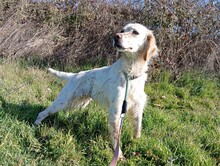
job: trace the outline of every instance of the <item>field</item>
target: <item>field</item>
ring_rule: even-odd
[[[64,83],[47,73],[45,68],[40,69],[16,62],[0,63],[0,165],[68,165],[87,165],[91,166],[100,165],[108,165],[113,155],[113,151],[111,146],[109,137],[107,112],[94,102],[93,102],[86,108],[82,110],[73,110],[66,112],[60,112],[45,119],[41,125],[36,127],[33,123],[38,113],[51,104],[60,90]],[[149,97],[143,120],[143,131],[140,139],[133,139],[132,134],[131,125],[127,117],[125,121],[121,140],[122,144],[121,146],[126,158],[126,163],[121,162],[117,165],[127,165],[131,166],[136,165],[197,165],[212,166],[220,164],[220,80],[209,75],[201,74],[197,72],[185,73],[173,79],[168,72],[164,71],[151,79],[151,82],[147,82],[145,90]]]

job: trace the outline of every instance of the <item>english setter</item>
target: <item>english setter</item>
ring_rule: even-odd
[[[92,99],[101,104],[104,108],[108,110],[110,127],[110,133],[114,149],[116,147],[116,143],[119,131],[119,121],[125,92],[126,80],[125,76],[127,75],[131,80],[128,96],[128,102],[127,109],[132,121],[134,128],[134,137],[139,138],[141,134],[142,117],[147,97],[144,91],[145,82],[147,78],[146,72],[148,69],[148,65],[151,58],[157,55],[158,51],[153,33],[143,25],[136,23],[129,23],[123,28],[121,32],[114,35],[114,44],[120,57],[115,63],[110,66],[103,67],[77,73],[70,73],[57,71],[50,68],[49,71],[53,74],[62,79],[67,80],[67,82],[51,106],[39,113],[35,123],[37,125],[49,115],[65,109],[69,106],[76,108],[81,107],[86,107]],[[123,158],[122,150],[119,150],[119,159]]]

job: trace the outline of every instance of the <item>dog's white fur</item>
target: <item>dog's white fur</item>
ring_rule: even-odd
[[[125,75],[127,75],[131,78],[135,78],[130,81],[130,85],[128,97],[128,112],[131,116],[134,127],[134,135],[136,138],[140,137],[141,131],[142,116],[146,101],[146,95],[144,91],[145,82],[147,78],[146,72],[148,69],[148,65],[151,58],[156,55],[158,51],[153,33],[144,26],[137,23],[132,24],[130,23],[124,27],[121,33],[116,33],[114,37],[114,45],[120,55],[120,59],[110,66],[95,69],[76,73],[69,73],[57,71],[50,68],[49,71],[60,78],[68,81],[54,102],[48,108],[41,112],[39,114],[35,122],[37,125],[41,123],[41,121],[49,115],[65,109],[71,106],[75,108],[82,107],[86,107],[92,99],[101,104],[104,108],[108,110],[110,127],[110,132],[114,148],[116,147],[116,141],[119,131],[119,121],[125,93],[125,88],[126,84]],[[119,158],[124,158],[120,149]]]

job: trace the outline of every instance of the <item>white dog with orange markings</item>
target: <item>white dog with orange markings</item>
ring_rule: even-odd
[[[143,25],[136,23],[130,23],[125,26],[121,32],[114,35],[114,44],[120,56],[119,60],[110,66],[95,69],[76,73],[70,73],[62,72],[51,69],[49,71],[60,78],[68,81],[50,107],[39,113],[35,123],[37,125],[49,115],[65,109],[70,106],[75,108],[87,106],[91,100],[97,101],[99,103],[106,109],[107,109],[109,114],[110,132],[114,148],[116,147],[116,142],[119,132],[119,122],[122,105],[124,98],[126,82],[126,75],[131,78],[128,96],[128,102],[127,109],[133,123],[134,129],[134,137],[139,138],[141,134],[142,118],[147,96],[144,91],[145,82],[147,78],[147,74],[146,73],[150,59],[158,54],[158,51],[153,33]],[[119,151],[119,159],[124,158],[120,149]]]

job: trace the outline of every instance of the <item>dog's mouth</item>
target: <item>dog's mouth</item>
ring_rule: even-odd
[[[121,45],[121,44],[115,42],[114,45],[117,49],[124,49],[122,50],[126,49],[122,46]]]
[[[132,50],[132,48],[131,47],[127,48],[123,47],[120,43],[114,41],[114,47],[116,47],[119,51],[128,50]]]

